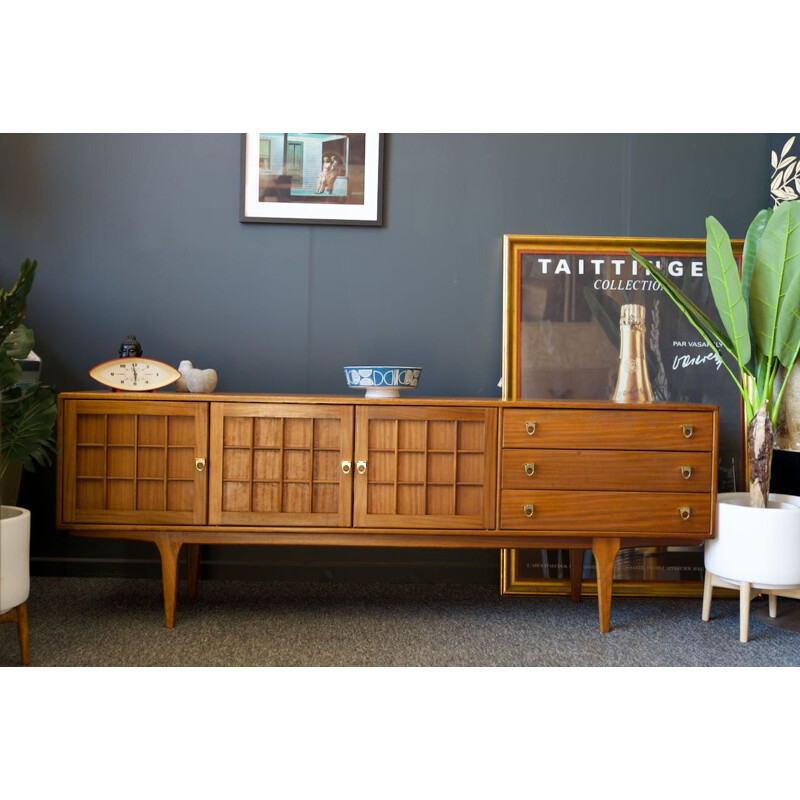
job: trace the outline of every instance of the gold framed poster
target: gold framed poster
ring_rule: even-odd
[[[628,252],[633,248],[679,285],[696,303],[716,317],[706,270],[705,240],[616,237],[585,237],[504,235],[502,399],[610,399],[613,393],[619,368],[620,306],[633,303],[645,306],[646,357],[654,401],[693,402],[717,405],[720,409],[718,492],[739,491],[743,485],[743,422],[741,402],[719,360],[658,284]],[[702,596],[703,567],[702,546],[688,547],[666,542],[660,546],[621,548],[614,565],[614,594],[622,596]],[[545,549],[501,550],[501,590],[503,594],[570,594],[570,551]],[[581,563],[581,594],[596,595],[595,564],[589,549],[581,557],[573,553],[573,564]],[[732,241],[735,256],[741,260],[742,240]]]

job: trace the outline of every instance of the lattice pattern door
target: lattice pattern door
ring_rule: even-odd
[[[211,419],[210,498],[209,520],[211,524],[326,526],[350,526],[352,505],[351,466],[353,439],[353,407],[321,404],[213,403]]]
[[[201,403],[137,401],[66,401],[62,422],[65,472],[63,479],[65,522],[124,524],[203,524],[206,518],[206,476],[201,459],[205,459],[207,451],[208,405]]]
[[[465,529],[470,528],[489,529],[494,527],[494,481],[496,414],[495,409],[371,406],[357,408],[355,499],[354,525],[366,527]]]

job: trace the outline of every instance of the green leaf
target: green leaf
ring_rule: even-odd
[[[23,359],[32,351],[34,344],[34,335],[32,329],[22,325],[18,325],[9,335],[3,343],[2,348],[12,357],[18,359]]]
[[[744,241],[742,255],[741,279],[742,293],[746,307],[750,307],[749,300],[750,290],[758,245],[768,222],[773,213],[772,209],[763,209],[755,217],[748,228]]]
[[[750,293],[750,314],[754,340],[759,350],[770,359],[777,353],[776,334],[783,302],[787,289],[800,271],[800,201],[787,201],[779,205],[768,222],[758,246]]]
[[[706,263],[708,278],[717,311],[733,346],[735,355],[740,365],[748,364],[751,357],[751,347],[747,308],[744,301],[737,263],[733,254],[729,236],[723,226],[711,215],[706,220],[707,237],[706,244]]]
[[[3,467],[9,462],[21,462],[26,470],[32,470],[37,461],[49,464],[57,450],[54,432],[57,418],[56,391],[53,387],[40,384],[35,384],[27,388],[15,387],[7,389],[0,404],[0,413],[2,425],[2,439],[0,443],[0,455],[2,455]]]
[[[23,320],[26,306],[27,296],[33,283],[38,261],[25,259],[21,265],[17,280],[10,291],[0,290],[0,346],[8,336]]]
[[[5,394],[6,389],[12,386],[20,380],[22,370],[20,363],[14,359],[0,346],[0,390]]]
[[[800,342],[800,271],[792,280],[788,287],[784,297],[778,321],[777,334],[776,356],[784,367],[791,369],[797,356],[798,346]]]

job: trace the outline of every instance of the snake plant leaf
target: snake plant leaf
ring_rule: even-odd
[[[748,364],[751,357],[751,347],[748,316],[748,310],[743,296],[737,263],[733,253],[729,236],[721,224],[712,215],[706,219],[707,238],[706,243],[706,267],[714,301],[724,327],[733,345],[735,355],[740,365]]]
[[[780,203],[767,224],[758,246],[750,293],[750,314],[754,340],[759,350],[770,358],[776,355],[778,348],[776,337],[780,314],[786,292],[800,270],[800,201]]]
[[[792,368],[800,348],[800,271],[791,281],[784,297],[778,321],[776,355],[782,365],[788,369]]]

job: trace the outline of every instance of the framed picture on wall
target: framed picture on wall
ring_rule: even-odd
[[[243,135],[240,222],[381,226],[382,222],[383,134],[353,133],[251,133]]]
[[[546,399],[585,400],[610,399],[618,376],[620,306],[633,303],[645,306],[647,368],[655,401],[692,402],[716,405],[720,408],[719,492],[742,490],[743,483],[743,412],[740,395],[730,391],[730,378],[709,347],[650,275],[628,252],[631,247],[661,269],[699,305],[714,316],[714,304],[706,274],[705,239],[671,239],[505,235],[504,244],[503,400]],[[623,549],[614,565],[614,593],[620,595],[698,596],[702,594],[703,562],[702,548],[665,544],[661,546]],[[570,552],[565,550],[502,550],[502,591],[506,594],[570,594]],[[596,594],[594,558],[589,550],[579,560],[573,552],[572,564],[580,564],[583,594]],[[742,241],[733,241],[734,256],[741,259]]]

